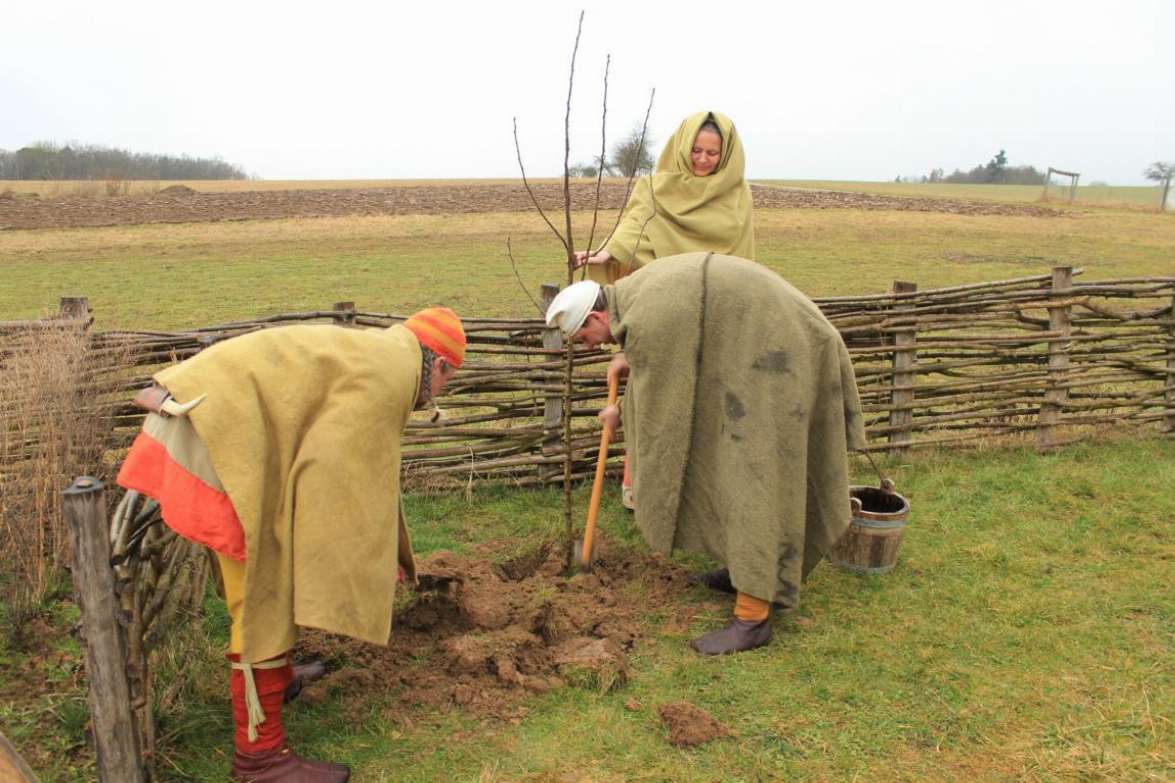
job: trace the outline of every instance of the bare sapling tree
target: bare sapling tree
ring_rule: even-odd
[[[524,185],[537,211],[562,244],[566,254],[567,284],[573,283],[575,254],[572,227],[570,184],[570,119],[576,60],[581,36],[584,14],[581,10],[571,57],[564,125],[564,174],[563,178],[564,200],[565,234],[559,231],[545,213],[527,179],[517,134],[517,118],[514,119],[514,138],[517,157]],[[574,365],[574,345],[569,340],[565,345],[564,382],[562,395],[563,467],[564,513],[565,542],[564,567],[570,568],[574,554],[575,537],[572,510],[572,473],[573,461],[571,431],[571,413]]]
[[[527,177],[518,137],[517,118],[514,119],[514,140],[517,159],[524,186],[536,210],[563,247],[566,257],[566,281],[569,286],[575,281],[575,245],[572,227],[572,204],[570,182],[572,174],[570,121],[577,55],[582,32],[583,14],[581,10],[570,62],[567,97],[565,102],[563,182],[564,230],[560,231],[542,207]],[[575,537],[572,503],[572,477],[573,469],[572,426],[573,378],[575,357],[574,344],[568,341],[565,345],[564,380],[562,395],[562,433],[565,547],[564,562],[566,568],[570,568],[574,555]],[[597,229],[601,197],[602,179],[605,173],[607,142],[606,130],[608,87],[611,59],[609,54],[605,63],[603,104],[601,111],[601,147],[595,172],[596,184],[592,221],[587,244],[590,250]],[[516,278],[533,303],[535,299],[521,282],[508,237],[507,250]],[[640,135],[642,145],[645,138],[652,99],[652,94]],[[633,171],[626,182],[625,203],[630,194],[633,180],[637,172]]]

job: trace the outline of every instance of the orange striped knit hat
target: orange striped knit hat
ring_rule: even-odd
[[[459,368],[463,363],[466,347],[466,338],[460,319],[454,311],[445,307],[432,307],[420,311],[412,315],[404,322],[404,326],[411,330],[417,337],[421,344],[431,349],[455,368]]]

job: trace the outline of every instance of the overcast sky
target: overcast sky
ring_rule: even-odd
[[[572,109],[572,160],[588,160],[599,149],[601,92],[605,55],[612,54],[607,126],[610,140],[640,123],[651,88],[657,88],[650,125],[656,151],[686,113],[714,108],[730,115],[744,138],[750,178],[886,179],[984,163],[1003,147],[1011,163],[1081,171],[1083,180],[1142,185],[1141,171],[1153,160],[1175,160],[1175,12],[1169,0],[926,2],[641,2],[453,2],[449,0],[275,2],[206,0],[200,3],[43,1],[5,4],[0,25],[0,149],[14,149],[35,141],[77,141],[147,152],[220,157],[266,179],[516,177],[511,121],[517,115],[528,174],[539,176],[561,173],[567,72],[578,10],[586,9]]]

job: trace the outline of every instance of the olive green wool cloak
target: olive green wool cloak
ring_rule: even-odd
[[[622,219],[604,247],[614,258],[605,264],[587,266],[590,278],[602,284],[613,282],[656,259],[696,251],[710,251],[752,259],[756,256],[752,218],[752,195],[744,177],[745,157],[741,139],[732,121],[718,112],[700,112],[686,118],[663,148],[653,175],[638,177]],[[693,174],[690,153],[699,130],[706,121],[714,122],[722,134],[722,156],[714,171],[708,176],[700,177]]]
[[[398,563],[414,578],[413,558],[400,504],[400,439],[417,397],[422,361],[418,338],[402,325],[385,330],[347,329],[332,325],[305,325],[267,329],[222,342],[154,376],[182,404],[207,395],[188,415],[240,520],[246,540],[244,600],[242,619],[242,661],[253,662],[279,655],[294,645],[297,625],[310,626],[384,645],[389,638]]]
[[[612,332],[624,348],[631,370],[623,417],[635,495],[637,524],[651,548],[666,554],[677,548],[705,552],[726,565],[737,590],[793,608],[798,604],[801,581],[843,533],[850,520],[847,450],[864,446],[863,420],[851,363],[842,338],[811,301],[774,272],[741,258],[694,252],[653,264],[605,288]]]

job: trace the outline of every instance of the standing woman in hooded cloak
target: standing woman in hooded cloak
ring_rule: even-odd
[[[653,174],[639,178],[617,228],[598,252],[582,251],[576,254],[576,268],[586,265],[588,277],[601,284],[610,284],[656,259],[689,252],[706,251],[756,260],[752,215],[752,196],[745,178],[745,156],[740,136],[729,117],[709,110],[686,117],[662,151]]]
[[[752,196],[745,178],[745,156],[741,139],[731,119],[718,112],[705,110],[683,120],[660,154],[654,174],[639,178],[618,226],[599,251],[578,251],[575,268],[587,267],[587,277],[601,285],[611,284],[657,259],[696,251],[711,252],[756,260],[752,212]],[[629,464],[626,455],[622,502],[627,508],[634,509]],[[627,370],[620,353],[608,374],[623,375]]]

